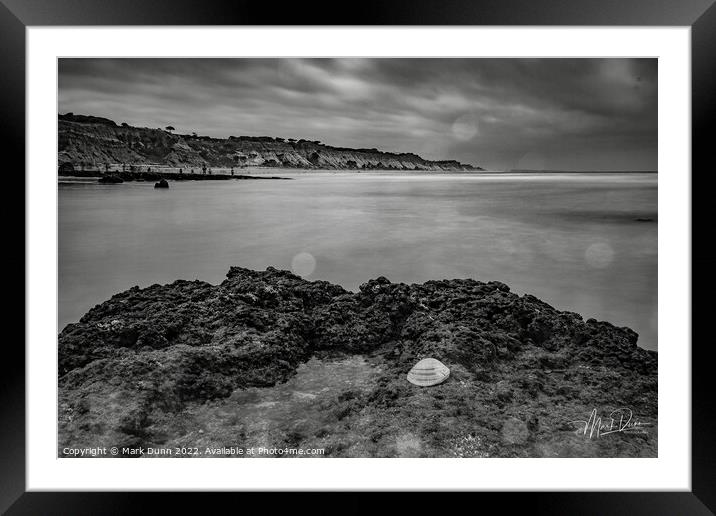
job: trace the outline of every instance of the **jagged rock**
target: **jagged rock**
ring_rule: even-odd
[[[396,435],[414,435],[422,456],[576,456],[656,456],[657,427],[650,427],[645,437],[619,433],[595,441],[576,434],[572,421],[586,419],[595,407],[602,415],[618,407],[629,407],[641,421],[657,422],[657,353],[639,348],[635,331],[560,311],[532,296],[513,294],[505,284],[464,279],[431,281],[421,284],[396,284],[383,277],[365,282],[356,293],[324,281],[307,281],[287,271],[270,268],[259,272],[233,266],[221,284],[179,280],[169,284],[129,289],[92,308],[78,323],[66,326],[59,335],[59,446],[192,444],[203,427],[200,443],[218,443],[223,436],[252,431],[248,420],[229,418],[256,395],[274,389],[295,377],[301,364],[343,357],[362,357],[373,379],[359,390],[327,387],[316,396],[294,396],[281,408],[288,411],[292,403],[317,404],[321,428],[296,430],[277,422],[272,444],[327,445],[331,456],[394,456]],[[404,376],[421,357],[436,356],[450,369],[450,380],[427,389],[415,389]],[[514,414],[527,414],[526,418],[513,421]]]
[[[506,403],[512,401],[514,391],[509,382],[505,380],[501,380],[496,383],[495,386],[496,395],[499,400]]]
[[[107,176],[100,177],[98,180],[99,183],[106,184],[117,184],[122,183],[124,182],[122,178],[117,175],[105,175]]]
[[[71,175],[75,173],[75,168],[73,164],[69,162],[65,162],[65,163],[60,164],[58,168],[58,175],[68,174]]]

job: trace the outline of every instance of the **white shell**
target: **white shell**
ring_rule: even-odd
[[[408,372],[407,377],[408,381],[418,386],[422,387],[436,385],[441,383],[449,377],[450,371],[448,367],[436,359],[432,358],[426,358],[421,360]]]

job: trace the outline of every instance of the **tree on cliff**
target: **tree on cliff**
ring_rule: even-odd
[[[171,132],[175,130],[175,128],[171,126],[167,126],[166,128],[165,126],[165,130]]]

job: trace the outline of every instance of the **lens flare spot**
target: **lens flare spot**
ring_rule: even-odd
[[[604,242],[600,242],[589,245],[585,252],[585,259],[588,265],[592,267],[601,269],[610,266],[614,258],[614,250],[610,245]]]
[[[459,117],[452,123],[452,133],[455,138],[461,141],[468,141],[474,138],[478,133],[478,124],[475,116],[471,114],[467,114]]]
[[[291,264],[291,269],[293,273],[303,277],[310,276],[315,270],[316,264],[316,260],[312,254],[305,252],[301,252],[293,257]]]

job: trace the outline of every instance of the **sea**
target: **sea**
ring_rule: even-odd
[[[153,181],[103,185],[89,178],[60,178],[58,185],[58,330],[75,321],[97,304],[126,289],[182,279],[221,283],[231,265],[261,270],[269,266],[291,270],[309,280],[326,280],[354,291],[369,279],[384,276],[393,282],[420,283],[433,279],[469,278],[507,283],[515,293],[530,293],[559,309],[634,329],[639,335],[638,345],[657,351],[657,285],[658,175],[651,173],[432,173],[320,171],[256,169],[248,174],[285,177],[291,180],[170,181],[170,189],[154,189]]]

